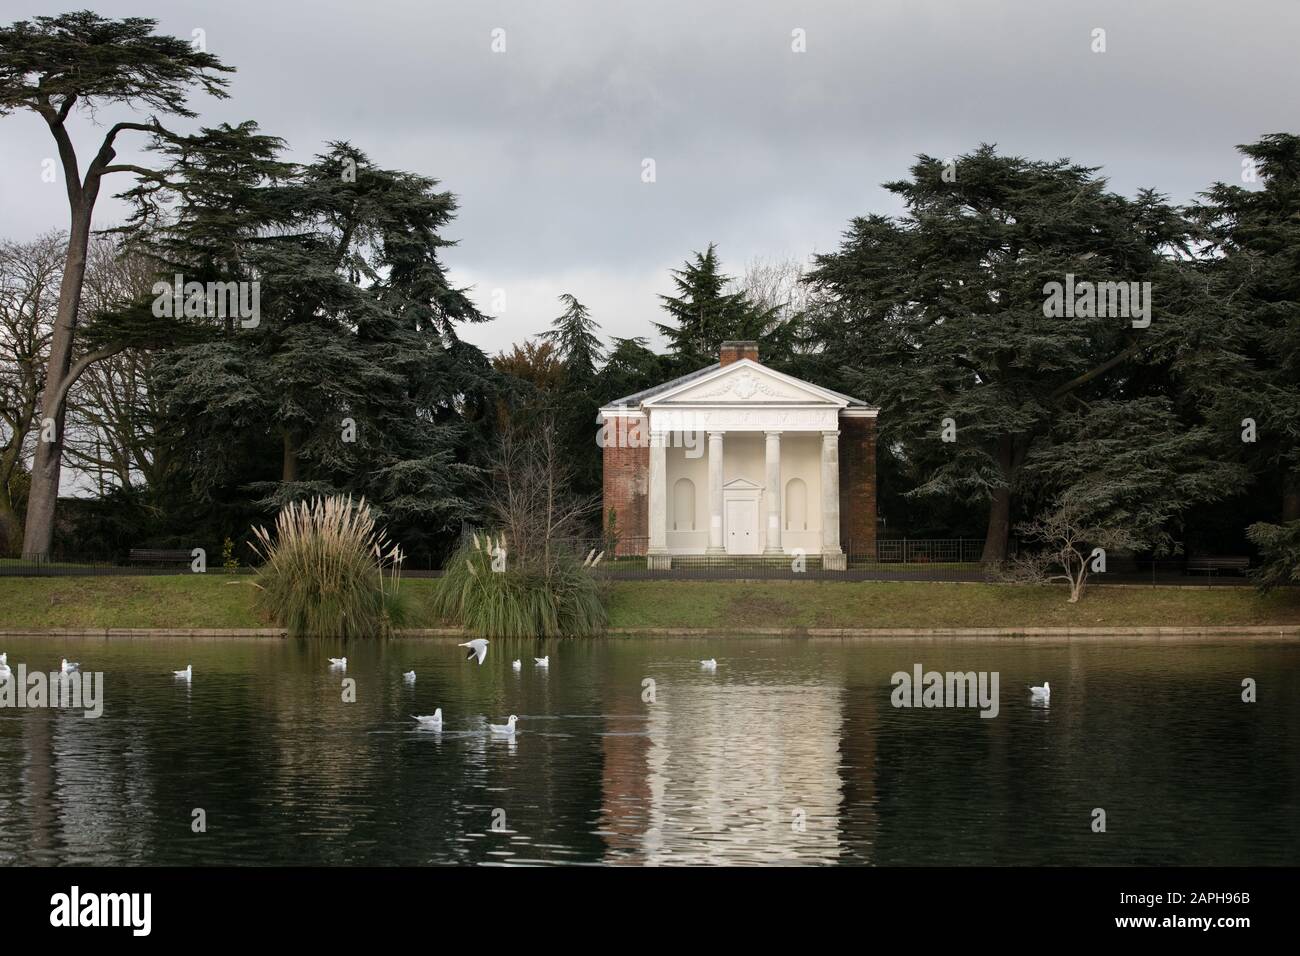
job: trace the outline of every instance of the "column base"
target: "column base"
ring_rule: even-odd
[[[670,554],[664,553],[647,553],[647,568],[650,570],[670,570],[672,565],[672,559]]]
[[[833,553],[823,553],[822,558],[822,568],[825,570],[842,571],[847,570],[847,557],[842,551]]]

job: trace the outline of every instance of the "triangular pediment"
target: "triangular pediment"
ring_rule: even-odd
[[[723,484],[724,490],[755,491],[761,491],[763,486],[743,477],[737,477]]]
[[[654,407],[733,405],[758,406],[762,405],[844,407],[849,404],[846,397],[793,377],[773,370],[748,359],[742,359],[647,400],[644,405]]]

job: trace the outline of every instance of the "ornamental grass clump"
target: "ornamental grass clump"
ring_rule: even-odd
[[[329,496],[288,504],[279,511],[272,536],[265,528],[255,527],[255,549],[265,562],[257,577],[257,609],[294,637],[364,637],[389,635],[407,617],[400,593],[400,570],[404,558],[400,547],[392,544],[383,531],[376,529],[374,515],[363,497],[355,504],[350,496]]]
[[[511,563],[505,535],[476,535],[450,559],[433,595],[432,610],[442,620],[457,622],[473,635],[485,637],[579,637],[600,635],[608,625],[607,616],[593,571],[601,556],[592,552],[582,562],[569,553],[553,552],[548,565],[532,562]]]

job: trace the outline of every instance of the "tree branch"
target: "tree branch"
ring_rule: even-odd
[[[1078,387],[1104,374],[1110,370],[1126,361],[1141,350],[1142,346],[1140,342],[1134,342],[1107,361],[1089,371],[1082,374],[1061,386],[1051,393],[1048,399],[1053,400],[1061,397]]]

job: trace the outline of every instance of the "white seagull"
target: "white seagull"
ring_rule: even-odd
[[[331,667],[336,667],[346,669],[348,662],[347,656],[340,658],[328,658]]]
[[[490,728],[493,733],[512,735],[515,733],[516,725],[518,719],[516,715],[510,715],[505,725],[490,724]]]
[[[549,667],[549,655],[539,658],[534,658],[535,666],[545,668]]]
[[[403,675],[404,680],[408,682],[414,682],[416,679],[416,672],[413,670],[406,672]]]
[[[512,666],[513,670],[518,671],[522,670],[522,664],[520,659],[517,659],[512,662]]]
[[[715,670],[717,666],[717,662],[716,659],[706,659],[699,662],[703,670]]]
[[[79,662],[69,662],[66,658],[61,660],[61,665],[60,669],[61,673],[71,673],[77,671],[79,668]]]
[[[1031,696],[1031,700],[1046,702],[1050,700],[1050,683],[1045,681],[1043,686],[1030,686]]]
[[[486,639],[475,639],[458,645],[458,646],[469,648],[469,653],[466,659],[471,660],[477,657],[479,665],[481,666],[487,654],[489,641]]]
[[[174,677],[188,681],[192,680],[192,663],[183,670],[174,671]]]
[[[435,709],[434,715],[411,715],[418,721],[422,727],[427,727],[441,731],[443,721],[441,707]]]

